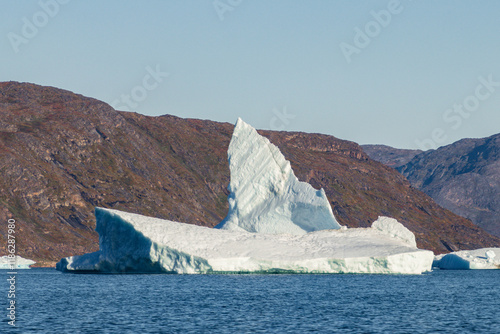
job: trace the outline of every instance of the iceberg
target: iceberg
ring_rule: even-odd
[[[238,119],[228,151],[231,178],[229,186],[229,211],[227,216],[215,229],[165,220],[104,208],[95,208],[96,230],[99,234],[99,251],[92,253],[64,258],[56,264],[56,269],[66,272],[148,273],[206,274],[213,273],[387,273],[418,274],[430,270],[435,255],[430,251],[417,249],[414,234],[393,218],[379,217],[370,228],[349,229],[338,225],[324,191],[315,189],[307,183],[301,182],[296,178],[288,162],[276,147],[249,125]]]
[[[433,263],[433,267],[441,269],[456,270],[481,269],[500,269],[500,248],[481,248],[483,249],[471,250],[464,250],[436,256]]]
[[[36,263],[36,262],[29,259],[26,259],[20,256],[16,256],[15,259],[16,260],[6,255],[0,258],[0,269],[6,269],[10,270],[21,269],[30,269],[30,266]]]
[[[153,273],[201,274],[218,273],[387,273],[418,274],[430,270],[434,255],[431,251],[419,250],[409,241],[393,235],[399,235],[405,228],[391,218],[381,217],[369,228],[321,230],[300,235],[256,233],[245,231],[222,230],[181,223],[103,208],[95,209],[100,248],[98,252],[64,258],[55,267],[62,272]],[[391,229],[397,226],[397,232]],[[408,235],[411,231],[403,231]]]
[[[327,229],[340,229],[341,227],[334,217],[329,201],[323,189],[317,190],[305,182],[300,182],[294,174],[289,162],[285,158],[278,148],[266,138],[258,134],[256,130],[239,118],[235,126],[233,134],[228,151],[230,173],[229,196],[229,211],[227,217],[214,228],[228,230],[245,230],[250,232],[279,234],[283,233],[294,234],[304,234],[309,232]]]

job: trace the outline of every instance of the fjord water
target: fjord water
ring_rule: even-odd
[[[6,323],[6,296],[2,298],[3,311],[0,332],[37,333],[305,333],[310,332],[331,333],[498,333],[500,328],[499,308],[500,304],[500,270],[452,271],[439,270],[421,275],[163,275],[119,275],[63,274],[53,269],[35,269],[18,271],[16,284],[17,326],[14,330]],[[3,291],[7,291],[6,270],[1,270]]]

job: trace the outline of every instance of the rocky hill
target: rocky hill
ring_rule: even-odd
[[[363,145],[361,146],[367,155],[372,159],[381,162],[389,167],[396,168],[406,164],[410,161],[417,155],[424,151],[419,150],[399,149],[384,145]]]
[[[229,182],[229,173],[226,153],[234,125],[203,120],[183,119],[172,116],[149,117],[134,113],[120,112],[100,101],[55,88],[24,83],[6,82],[0,84],[0,218],[4,222],[11,218],[16,220],[16,245],[18,255],[51,264],[62,257],[98,250],[98,243],[93,212],[95,206],[111,208],[193,224],[213,226],[222,220],[227,212],[227,186]],[[393,216],[415,233],[419,247],[441,253],[449,250],[466,249],[500,245],[500,239],[492,236],[470,222],[440,207],[428,196],[413,188],[405,178],[394,170],[369,158],[357,144],[326,135],[284,132],[260,131],[282,150],[300,180],[309,182],[316,188],[324,188],[339,222],[350,227],[368,226],[380,215]],[[6,241],[7,228],[0,231]]]
[[[500,236],[500,133],[487,138],[477,139],[464,139],[447,146],[420,154],[406,164],[397,168],[414,186],[432,197],[437,203],[459,215],[468,218],[478,225],[496,236]]]

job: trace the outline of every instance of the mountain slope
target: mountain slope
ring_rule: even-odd
[[[479,226],[496,236],[500,236],[500,133],[487,138],[477,139],[465,139],[439,149],[425,152],[417,156],[407,164],[397,168],[416,187],[429,195],[442,206],[462,216],[470,219]]]
[[[214,226],[224,218],[228,210],[227,199],[229,179],[227,150],[234,125],[203,120],[183,119],[172,116],[150,117],[134,113],[118,112],[103,102],[51,87],[7,82],[0,85],[0,219],[16,218],[16,245],[19,255],[41,261],[56,261],[65,256],[95,251],[98,247],[93,208],[98,206],[199,225]],[[326,135],[299,133],[259,131],[278,146],[288,160],[299,180],[309,182],[316,188],[324,187],[338,222],[351,227],[368,226],[380,215],[393,216],[415,233],[419,247],[440,252],[500,245],[500,240],[488,234],[468,221],[440,207],[426,195],[411,187],[408,181],[394,170],[370,159],[357,144]],[[2,228],[3,238],[7,232]]]
[[[410,161],[417,155],[424,151],[419,150],[399,149],[384,145],[361,145],[366,154],[372,159],[380,162],[390,167],[395,168],[399,167],[406,164]]]

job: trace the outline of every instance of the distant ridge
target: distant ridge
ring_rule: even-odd
[[[43,263],[51,264],[63,257],[98,250],[98,241],[93,214],[95,205],[171,220],[213,227],[226,216],[229,175],[227,151],[233,128],[232,124],[168,116],[150,117],[134,113],[116,111],[105,103],[64,90],[25,83],[2,82],[0,89],[0,220],[16,219],[18,255]],[[500,239],[490,235],[470,222],[440,207],[428,196],[413,188],[405,178],[394,170],[369,158],[358,144],[326,135],[291,132],[259,131],[279,148],[291,165],[297,177],[318,189],[324,188],[338,222],[349,227],[369,226],[380,216],[394,217],[416,234],[417,246],[440,253],[452,250],[499,246]]]
[[[399,149],[384,145],[363,145],[361,146],[368,156],[372,159],[380,162],[390,167],[395,168],[399,167],[406,164],[410,161],[417,155],[424,151],[419,150]]]
[[[500,238],[500,133],[486,138],[474,139],[464,139],[438,149],[424,152],[416,150],[403,150],[381,145],[362,145],[363,149],[371,158],[396,169],[406,176],[413,186],[429,195],[439,204],[457,214],[470,220],[490,233]]]
[[[457,214],[467,218],[494,235],[500,236],[500,133],[486,138],[478,139],[464,139],[447,146],[420,154],[406,164],[397,168],[416,188],[422,190],[442,206]]]

